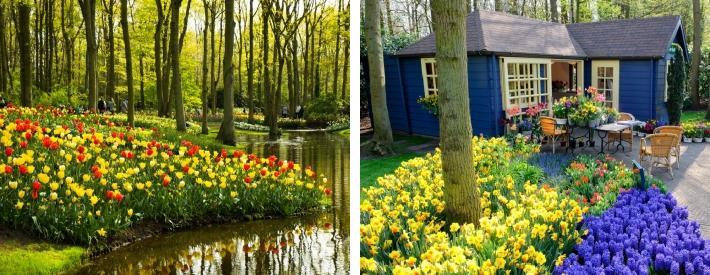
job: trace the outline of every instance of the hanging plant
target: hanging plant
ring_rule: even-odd
[[[418,103],[422,105],[423,108],[433,115],[437,117],[439,116],[438,99],[438,95],[431,95],[427,97],[420,97],[417,101]]]

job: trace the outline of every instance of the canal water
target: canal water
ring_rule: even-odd
[[[340,274],[347,273],[349,269],[349,138],[329,133],[287,133],[276,141],[269,141],[266,135],[238,135],[238,147],[263,156],[275,155],[282,159],[292,160],[305,166],[309,165],[326,177],[333,192],[330,198],[333,207],[323,212],[302,216],[207,226],[148,238],[118,249],[94,259],[75,273],[80,274]]]

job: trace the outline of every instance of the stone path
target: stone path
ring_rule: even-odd
[[[673,168],[674,178],[671,178],[666,167],[654,167],[652,175],[663,180],[667,186],[669,192],[671,192],[678,202],[687,207],[689,214],[689,219],[696,221],[700,224],[701,233],[705,239],[710,239],[710,143],[682,143],[681,149],[680,168]],[[620,151],[612,155],[616,158],[624,161],[627,165],[631,166],[632,160],[639,160],[639,154],[640,138],[634,137],[633,147],[630,151],[628,147],[624,153]],[[583,153],[597,153],[599,149],[599,141],[597,141],[597,147],[593,149],[585,149]],[[648,171],[649,162],[645,162],[641,165]],[[550,150],[549,146],[545,146],[544,150]],[[575,154],[580,152],[578,149]]]

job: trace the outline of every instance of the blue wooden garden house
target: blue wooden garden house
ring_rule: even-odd
[[[562,24],[542,21],[495,12],[475,11],[467,17],[468,78],[473,135],[498,136],[505,132],[501,121],[505,116],[505,110],[514,105],[523,108],[565,96],[574,95],[577,88],[593,86],[606,95],[607,105],[621,112],[631,113],[639,120],[655,119],[668,121],[665,103],[667,97],[666,76],[673,43],[677,43],[683,50],[683,55],[687,60],[687,49],[680,16],[668,16],[639,19],[570,24]],[[434,33],[422,39],[390,56],[385,57],[386,91],[388,108],[392,130],[417,135],[438,136],[439,128],[438,119],[422,107],[416,100],[437,93]]]

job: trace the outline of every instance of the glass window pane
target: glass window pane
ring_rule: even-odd
[[[605,86],[604,85],[604,79],[600,79],[602,78],[598,79],[597,86],[597,88],[602,88],[602,90]]]
[[[432,75],[433,74],[433,70],[432,63],[425,63],[426,70],[426,74],[428,75]]]
[[[604,75],[604,68],[602,67],[598,67],[597,72],[598,77],[603,77]]]
[[[605,88],[611,90],[613,85],[613,79],[608,79],[606,80],[606,84]]]
[[[606,67],[606,76],[609,77],[613,77],[613,68],[611,67]]]
[[[435,83],[434,78],[430,77],[427,77],[427,82],[428,88],[433,88],[435,87]]]

